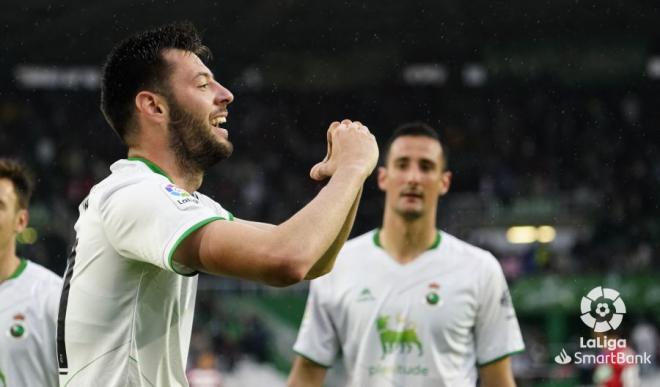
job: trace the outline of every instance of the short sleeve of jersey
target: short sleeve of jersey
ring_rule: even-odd
[[[340,344],[327,305],[322,288],[327,285],[326,277],[311,281],[310,289],[304,314],[298,336],[293,348],[294,352],[319,365],[329,368],[333,363],[339,350]]]
[[[195,275],[196,272],[173,261],[172,256],[179,244],[191,233],[212,221],[226,218],[221,215],[217,209],[204,205],[195,195],[190,194],[170,183],[148,180],[128,185],[114,191],[101,200],[98,204],[105,233],[115,250],[123,257],[149,263],[183,275]]]
[[[484,267],[482,274],[479,298],[478,312],[475,327],[475,336],[478,366],[483,366],[507,356],[524,350],[524,344],[506,281],[500,265],[494,257],[490,256]]]

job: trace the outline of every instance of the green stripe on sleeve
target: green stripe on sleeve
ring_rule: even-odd
[[[176,270],[173,264],[173,255],[176,250],[183,240],[187,238],[190,234],[209,223],[218,220],[225,220],[223,217],[215,216],[201,221],[192,226],[183,233],[177,240],[174,244],[170,251],[168,255],[168,263],[171,270],[178,274],[185,276],[193,276],[198,274],[198,270],[191,273],[182,273]]]

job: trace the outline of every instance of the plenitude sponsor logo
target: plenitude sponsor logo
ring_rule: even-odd
[[[368,371],[370,377],[382,375],[393,375],[395,374],[400,375],[423,376],[423,377],[428,376],[429,371],[428,368],[421,365],[406,366],[402,365],[390,365],[376,364],[368,367]]]

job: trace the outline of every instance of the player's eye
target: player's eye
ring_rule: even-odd
[[[428,163],[423,163],[420,165],[420,169],[425,172],[433,171],[434,167],[432,164]]]
[[[209,84],[207,83],[197,86],[201,89],[205,89],[208,88]]]

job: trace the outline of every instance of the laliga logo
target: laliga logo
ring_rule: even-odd
[[[588,326],[598,333],[606,332],[617,329],[621,323],[626,310],[625,304],[616,290],[609,288],[603,288],[599,286],[590,291],[581,301],[581,320]]]

